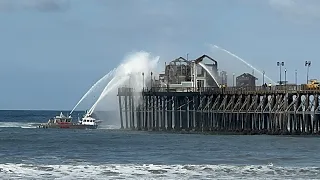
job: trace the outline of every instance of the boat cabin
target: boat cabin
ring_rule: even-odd
[[[86,125],[96,125],[96,119],[93,118],[89,116],[86,116],[82,118],[81,124]]]
[[[69,115],[68,117],[64,115],[63,115],[62,111],[59,116],[54,117],[53,119],[49,119],[48,123],[59,123],[57,124],[64,123],[71,123],[72,121],[72,117]]]

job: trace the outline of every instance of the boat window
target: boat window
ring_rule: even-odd
[[[92,120],[89,121],[92,122]]]
[[[86,120],[83,121],[86,122]]]

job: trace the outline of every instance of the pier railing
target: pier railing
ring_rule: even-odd
[[[234,87],[225,87],[221,88],[217,87],[202,87],[198,88],[190,87],[174,88],[162,87],[158,87],[146,88],[142,90],[145,92],[204,92],[208,93],[227,94],[238,94],[259,93],[299,93],[297,92],[305,93],[309,93],[320,92],[320,88],[314,88],[310,89],[308,88],[304,85],[279,85],[275,86],[256,86]]]
[[[190,92],[220,94],[256,94],[254,93],[263,94],[270,94],[297,93],[320,93],[320,89],[318,88],[314,88],[312,89],[308,88],[304,85],[279,85],[275,86],[256,86],[234,87],[225,87],[221,88],[217,87],[203,87],[197,88],[191,87],[171,88],[165,87],[161,87],[143,88],[142,92],[146,93],[159,92]],[[136,90],[132,88],[123,87],[118,89],[118,94],[131,94],[136,93],[142,91],[140,90]]]

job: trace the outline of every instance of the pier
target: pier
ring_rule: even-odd
[[[127,129],[143,131],[163,131],[215,133],[246,134],[294,135],[309,134],[320,134],[319,128],[320,128],[319,96],[320,92],[319,88],[310,88],[306,85],[286,84],[274,85],[270,86],[240,83],[241,79],[237,79],[237,86],[228,87],[223,85],[223,75],[218,76],[220,82],[213,83],[208,74],[202,73],[202,80],[201,74],[195,72],[194,64],[200,62],[199,59],[188,62],[183,59],[191,68],[185,68],[180,71],[184,72],[184,79],[190,80],[190,86],[177,86],[178,82],[170,83],[170,74],[166,73],[160,76],[159,81],[161,81],[161,76],[168,78],[163,78],[164,86],[161,86],[161,83],[156,81],[149,83],[149,87],[145,88],[140,92],[130,87],[119,87],[118,92],[121,127],[123,129]],[[216,72],[210,72],[210,74],[219,74]],[[180,81],[181,84],[189,81]],[[166,70],[170,69],[167,64]],[[217,61],[214,62],[217,67]]]

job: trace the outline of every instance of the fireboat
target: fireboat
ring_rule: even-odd
[[[97,129],[98,125],[101,121],[94,118],[90,115],[87,113],[76,123],[74,123],[73,124],[71,115],[67,116],[65,116],[61,111],[60,115],[56,116],[53,118],[49,119],[47,123],[40,124],[38,127],[39,128],[59,128],[78,129]]]

